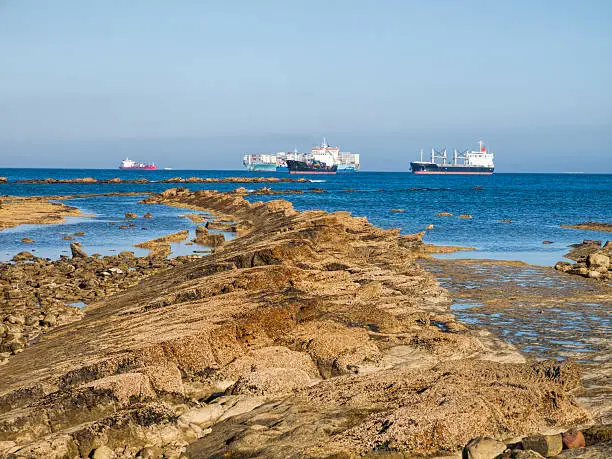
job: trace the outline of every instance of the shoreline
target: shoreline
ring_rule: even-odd
[[[61,451],[76,451],[85,457],[102,444],[135,448],[134,454],[151,444],[168,452],[178,448],[200,457],[221,453],[250,454],[254,438],[270,452],[315,455],[368,453],[373,450],[402,450],[424,455],[455,452],[477,435],[485,434],[507,442],[525,435],[557,432],[591,423],[589,412],[576,405],[571,394],[580,386],[575,363],[527,363],[513,346],[485,332],[473,332],[455,319],[449,293],[415,261],[429,250],[418,235],[400,235],[399,230],[383,230],[345,212],[296,211],[288,201],[250,202],[230,193],[173,189],[145,198],[145,203],[170,205],[212,213],[217,222],[241,228],[235,238],[216,248],[211,255],[150,274],[120,294],[105,296],[88,307],[82,319],[51,330],[5,363],[0,379],[0,422],[9,422],[0,440],[13,442],[12,453],[51,452],[61,438]],[[58,405],[44,400],[61,400],[62,424],[50,433],[36,417],[22,418],[33,410],[45,412],[45,419],[56,419]],[[9,426],[27,421],[29,429],[41,433],[31,436]],[[512,416],[499,411],[499,404],[512,407]],[[262,415],[275,427],[261,425]],[[475,398],[482,401],[475,410],[472,405]],[[557,393],[554,404],[547,397]],[[145,415],[148,425],[138,424]],[[330,427],[313,431],[315,425]]]

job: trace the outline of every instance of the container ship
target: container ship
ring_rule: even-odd
[[[144,163],[136,162],[127,158],[123,160],[119,168],[125,170],[157,170],[157,166],[153,163],[148,164]]]
[[[310,153],[298,153],[296,149],[292,152],[281,152],[274,154],[249,154],[243,156],[243,165],[250,171],[285,172],[287,171],[293,174],[302,173],[349,173],[358,171],[360,166],[360,155],[349,152],[342,152],[339,147],[330,147],[324,138],[321,145],[313,148]],[[323,165],[327,167],[320,167]]]
[[[494,170],[494,154],[487,151],[486,147],[482,141],[479,141],[479,151],[467,151],[459,152],[455,149],[453,153],[453,163],[447,163],[447,150],[445,149],[439,152],[433,149],[431,153],[431,161],[423,161],[423,151],[420,152],[420,161],[415,161],[410,163],[412,174],[444,174],[489,175],[493,174]]]

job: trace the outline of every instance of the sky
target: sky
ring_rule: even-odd
[[[482,138],[496,155],[496,169],[501,172],[612,172],[612,0],[519,0],[414,0],[177,0],[0,0],[0,167],[40,167],[115,168],[125,156],[177,169],[240,169],[241,154],[309,149],[326,136],[329,143],[361,154],[362,170],[405,171],[420,149],[474,147]]]

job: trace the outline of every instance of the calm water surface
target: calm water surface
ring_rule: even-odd
[[[276,190],[322,188],[328,192],[281,196],[252,196],[249,200],[289,199],[297,209],[346,210],[357,216],[365,216],[374,224],[385,228],[398,227],[405,233],[423,231],[427,225],[434,224],[434,229],[427,232],[424,240],[429,243],[475,247],[478,251],[449,255],[463,257],[520,260],[535,264],[550,265],[562,258],[569,244],[588,239],[606,240],[611,233],[565,229],[559,225],[590,221],[612,222],[612,174],[496,174],[489,176],[417,176],[407,173],[358,172],[333,176],[307,176],[313,183],[248,184],[244,187],[255,189],[266,185]],[[87,236],[79,238],[90,252],[104,253],[113,250],[133,250],[132,244],[165,234],[194,226],[189,220],[177,216],[191,211],[161,206],[149,206],[136,204],[142,198],[121,196],[77,199],[66,202],[95,217],[70,219],[66,225],[25,226],[0,232],[0,256],[4,259],[21,250],[36,250],[53,258],[67,249],[68,242],[61,240],[64,234],[85,231]],[[81,177],[161,180],[172,177],[289,176],[285,173],[250,173],[243,171],[141,171],[53,169],[0,169],[0,175],[12,180],[48,178],[68,179]],[[178,185],[160,183],[138,184],[19,184],[10,183],[0,185],[0,195],[67,195],[83,193],[133,192],[159,192]],[[136,226],[126,230],[119,230],[108,222],[121,222],[124,212],[134,212],[141,215],[149,211],[156,217],[150,220],[139,219]],[[186,184],[189,189],[212,189],[227,191],[243,185],[239,184]],[[20,241],[22,237],[30,237],[38,242],[24,246]],[[451,212],[455,217],[436,217],[437,212]],[[458,214],[471,214],[472,219],[457,219]],[[403,209],[404,213],[392,213],[389,209]],[[541,244],[545,239],[553,244]],[[513,220],[505,224],[499,220]]]

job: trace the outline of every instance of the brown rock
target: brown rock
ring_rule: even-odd
[[[562,438],[563,444],[566,449],[571,449],[585,447],[586,445],[585,439],[582,432],[575,430],[571,430],[562,434]]]
[[[125,214],[125,218],[128,219],[135,219],[139,217],[134,213],[128,212],[127,212]]]
[[[36,258],[32,253],[26,251],[22,251],[15,255],[11,260],[15,262],[32,260]]]
[[[464,448],[462,454],[462,459],[487,459],[494,458],[503,453],[506,449],[506,445],[499,441],[486,437],[477,437],[469,441]]]
[[[588,267],[594,269],[603,268],[607,269],[610,265],[610,258],[606,255],[602,253],[592,253],[587,256],[586,262]]]
[[[459,218],[466,219],[472,219],[473,217],[471,215],[467,214],[463,214],[459,215]]]
[[[405,212],[404,209],[390,209],[390,212],[393,213],[403,213]]]
[[[145,213],[143,216],[143,218],[147,218],[148,219],[153,218],[153,215],[149,212]]]
[[[452,217],[453,215],[452,213],[444,212],[440,212],[436,214],[436,216],[443,217]]]
[[[69,241],[70,241],[74,240],[73,236],[67,235],[62,237],[62,240]]]
[[[563,261],[556,263],[554,269],[563,272],[567,272],[571,270],[572,268],[572,264],[568,262],[564,262]]]
[[[523,450],[532,450],[540,454],[545,457],[551,457],[559,454],[563,449],[563,444],[562,437],[559,433],[555,435],[539,435],[522,438]]]
[[[72,255],[73,258],[87,258],[87,254],[84,252],[79,243],[70,243],[70,248]]]
[[[21,242],[24,243],[32,243],[36,242],[34,240],[30,238],[25,237],[21,239]]]
[[[546,240],[541,243],[545,245],[553,244],[553,241]]]

